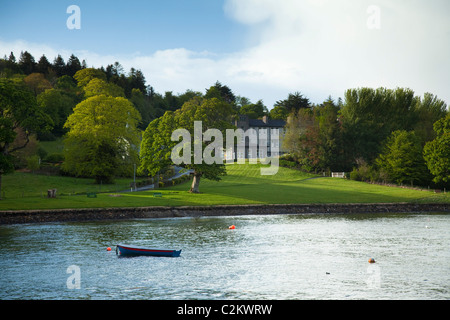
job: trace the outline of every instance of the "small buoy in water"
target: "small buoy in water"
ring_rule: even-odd
[[[230,227],[229,225],[229,229],[235,229],[236,228],[235,225],[231,225]]]
[[[367,261],[370,263],[375,263],[375,259],[371,258]]]
[[[111,247],[109,247],[108,246],[107,251],[111,251]]]

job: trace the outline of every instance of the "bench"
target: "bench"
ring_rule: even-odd
[[[96,193],[87,193],[87,197],[90,198],[97,198],[97,197]]]
[[[335,178],[345,178],[345,172],[332,172],[332,177]]]
[[[153,197],[162,197],[162,193],[153,193]]]

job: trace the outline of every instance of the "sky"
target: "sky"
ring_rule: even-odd
[[[276,101],[286,99],[289,93],[300,92],[314,103],[321,103],[330,96],[334,99],[343,98],[347,89],[363,87],[410,88],[419,96],[429,91],[450,105],[450,1],[445,0],[144,0],[117,1],[113,0],[18,0],[12,1],[0,0],[0,56],[9,55],[12,50],[18,60],[21,51],[28,51],[38,60],[44,53],[51,62],[59,53],[66,60],[73,53],[90,67],[104,67],[117,61],[128,71],[133,67],[142,71],[148,84],[160,93],[171,91],[175,94],[191,90],[203,92],[217,81],[230,87],[235,95],[244,96],[255,102],[261,99],[270,110]],[[66,21],[73,22],[73,11],[66,12],[72,4],[79,7],[79,29],[69,29]]]

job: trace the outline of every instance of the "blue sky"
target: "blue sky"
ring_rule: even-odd
[[[95,51],[99,54],[126,54],[132,52],[151,53],[155,51],[180,47],[196,51],[227,52],[238,49],[240,42],[241,26],[225,16],[223,12],[223,1],[215,0],[189,0],[180,1],[176,0],[154,1],[143,0],[133,1],[116,1],[106,0],[84,1],[77,0],[59,1],[46,1],[14,0],[0,5],[0,38],[9,41],[19,39],[41,43],[56,47]],[[81,11],[81,30],[69,30],[66,26],[66,21],[70,16],[65,10],[72,4],[79,6]]]
[[[66,59],[73,53],[90,66],[99,67],[119,61],[127,72],[132,67],[142,70],[148,83],[158,92],[172,91],[179,94],[189,89],[202,92],[218,80],[230,87],[236,95],[246,96],[255,102],[261,98],[270,110],[276,100],[285,99],[290,92],[300,91],[316,104],[322,102],[330,95],[334,98],[343,97],[346,89],[358,87],[410,87],[420,96],[429,91],[450,104],[450,18],[450,1],[446,0],[162,0],[117,1],[113,0],[27,0],[0,1],[0,56],[14,52],[18,59],[21,51],[28,50],[37,59],[44,54],[52,61],[59,53]],[[70,16],[66,11],[70,5],[78,5],[81,11],[81,30],[69,30],[65,23]]]

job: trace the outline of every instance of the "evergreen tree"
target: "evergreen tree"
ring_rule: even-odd
[[[63,58],[62,59],[61,55],[58,55],[54,60],[52,67],[58,77],[65,75],[66,69],[66,65]]]
[[[82,68],[81,64],[78,58],[72,54],[69,58],[66,65],[65,70],[65,74],[69,76],[73,77],[77,71],[81,70]]]
[[[34,57],[28,52],[26,50],[25,52],[21,52],[21,55],[18,64],[21,70],[24,74],[28,75],[34,72],[35,72],[36,64]]]
[[[51,63],[48,60],[45,55],[42,55],[37,64],[36,68],[36,72],[41,73],[45,75],[48,75],[52,67]]]

